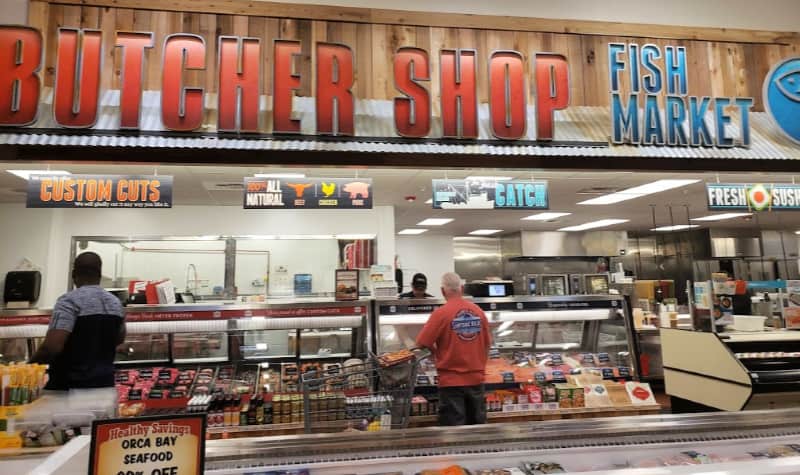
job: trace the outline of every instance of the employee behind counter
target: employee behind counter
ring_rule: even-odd
[[[409,292],[400,294],[400,299],[421,299],[432,298],[433,296],[427,293],[426,294],[427,286],[427,279],[425,275],[421,273],[417,273],[413,276],[411,284],[412,290]]]

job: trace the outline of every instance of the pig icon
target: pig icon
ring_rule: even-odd
[[[345,185],[342,188],[343,191],[349,194],[350,199],[356,199],[360,196],[363,200],[369,198],[369,190],[370,184],[362,182],[353,182]]]

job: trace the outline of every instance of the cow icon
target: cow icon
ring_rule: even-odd
[[[321,188],[322,192],[326,198],[331,197],[336,191],[336,183],[328,183],[322,182],[321,184]]]
[[[369,198],[369,192],[370,184],[362,182],[352,182],[348,183],[342,187],[343,191],[350,194],[350,199],[355,199],[359,198],[365,199]]]
[[[297,198],[301,198],[303,195],[306,189],[312,186],[312,184],[297,184],[287,183],[288,187],[294,190]]]

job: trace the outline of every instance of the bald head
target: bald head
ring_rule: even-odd
[[[441,291],[446,300],[454,298],[459,298],[463,296],[463,285],[461,277],[457,274],[453,272],[448,272],[443,275],[441,281]]]
[[[77,288],[85,285],[96,285],[100,283],[102,270],[102,260],[98,254],[91,252],[86,252],[77,256],[73,264],[72,277]]]

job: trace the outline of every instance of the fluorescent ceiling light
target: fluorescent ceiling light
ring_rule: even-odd
[[[56,176],[60,176],[71,175],[71,173],[67,171],[61,170],[5,170],[8,172],[16,176],[26,180],[29,180],[31,176],[38,175]]]
[[[277,239],[286,240],[305,240],[334,239],[334,235],[280,235]]]
[[[544,212],[521,218],[521,220],[544,221],[552,220],[571,215],[573,213],[565,212]]]
[[[254,176],[258,178],[305,178],[307,175],[300,173],[275,173],[273,174],[255,174]]]
[[[628,219],[604,219],[596,221],[589,222],[579,225],[562,228],[557,231],[582,231],[597,228],[611,226],[628,222]]]
[[[429,199],[425,201],[425,204],[433,204],[433,200],[431,199]]]
[[[749,216],[753,213],[724,213],[722,214],[710,215],[698,218],[692,218],[691,221],[717,221]]]
[[[468,176],[465,180],[488,181],[505,181],[512,180],[514,177],[506,176]]]
[[[699,179],[685,179],[681,180],[669,179],[665,179],[642,185],[606,195],[601,196],[577,203],[583,205],[605,205],[612,204],[637,198],[644,196],[669,190],[685,186],[699,182]]]
[[[453,221],[453,219],[447,218],[429,218],[417,223],[417,226],[439,226],[447,224]]]
[[[491,235],[503,232],[503,230],[491,229],[480,229],[467,233],[471,235],[482,236]]]
[[[683,224],[678,225],[662,226],[651,229],[651,231],[667,232],[696,228],[700,225]]]
[[[408,229],[404,229],[398,232],[399,235],[418,235],[424,233],[428,231],[428,229],[416,229],[410,228]]]
[[[341,240],[367,240],[375,238],[375,234],[338,234],[334,237]]]
[[[497,337],[503,337],[511,335],[514,331],[512,330],[504,330],[506,331],[499,332],[497,335]]]

